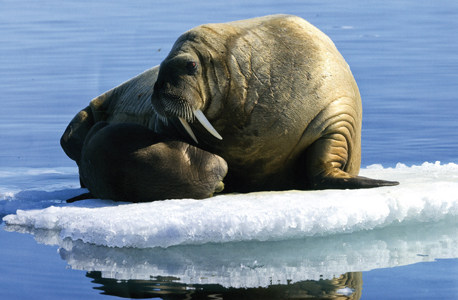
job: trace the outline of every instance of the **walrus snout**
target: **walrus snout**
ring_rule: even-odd
[[[193,140],[198,143],[197,139],[188,123],[197,119],[206,130],[215,137],[222,141],[222,137],[215,129],[200,109],[193,109],[185,97],[169,93],[164,91],[164,87],[167,88],[167,83],[157,81],[154,87],[154,91],[151,97],[151,101],[153,108],[158,114],[160,116],[165,119],[178,118],[183,127]]]
[[[153,108],[161,115],[165,118],[172,118],[176,117],[185,119],[191,122],[194,118],[192,106],[188,102],[185,97],[165,92],[158,92],[155,98],[153,93],[152,100]]]
[[[150,100],[154,110],[164,119],[182,118],[190,122],[192,122],[194,118],[193,112],[195,104],[193,104],[191,100],[193,96],[188,87],[178,82],[169,76],[164,76],[158,78],[153,87],[153,93]]]

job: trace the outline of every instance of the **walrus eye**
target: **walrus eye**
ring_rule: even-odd
[[[197,62],[193,61],[188,61],[186,65],[186,68],[189,75],[193,75],[197,72],[197,68],[198,68]]]

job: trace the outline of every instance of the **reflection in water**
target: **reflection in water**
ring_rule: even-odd
[[[267,287],[239,288],[226,287],[216,284],[185,284],[179,282],[179,278],[171,277],[152,277],[151,280],[119,280],[107,278],[103,278],[101,272],[96,271],[87,273],[87,277],[94,278],[92,282],[102,285],[94,288],[102,291],[103,294],[129,298],[151,298],[172,299],[356,299],[360,299],[362,288],[362,272],[350,272],[333,279],[311,280],[301,281],[296,283],[280,284],[271,283]]]
[[[219,296],[224,295],[225,299],[261,298],[266,299],[304,298],[308,295],[323,298],[357,299],[361,296],[362,281],[360,272],[380,268],[386,268],[433,260],[439,258],[449,258],[458,257],[458,230],[455,218],[451,217],[437,222],[430,223],[406,222],[380,229],[328,236],[273,242],[248,242],[174,246],[166,248],[120,248],[101,246],[85,243],[80,240],[61,239],[58,232],[15,226],[5,226],[6,230],[32,233],[39,243],[59,245],[59,255],[73,269],[84,270],[105,294],[129,297],[159,297],[167,299],[192,299]]]

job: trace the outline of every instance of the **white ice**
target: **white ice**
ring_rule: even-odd
[[[90,201],[86,201],[88,207],[54,206],[37,210],[17,210],[16,214],[7,216],[3,219],[7,225],[15,225],[57,231],[61,237],[109,247],[133,247],[137,248],[164,247],[185,244],[199,244],[258,240],[263,241],[282,240],[353,232],[384,227],[401,222],[427,222],[440,220],[448,216],[456,216],[458,212],[458,165],[450,163],[445,165],[426,163],[421,166],[408,167],[399,163],[395,168],[385,168],[375,165],[362,170],[361,174],[369,177],[401,181],[399,186],[373,189],[349,190],[301,191],[269,192],[218,196],[204,200],[171,200],[137,204],[124,204],[115,206],[97,207]]]
[[[204,200],[171,200],[140,204],[122,204],[94,199],[78,202],[72,205],[64,203],[63,199],[83,192],[75,186],[76,173],[73,174],[73,188],[66,179],[57,185],[50,180],[56,190],[49,189],[12,191],[0,183],[0,214],[12,213],[16,204],[17,212],[3,218],[7,230],[31,233],[39,243],[59,245],[59,253],[73,269],[102,271],[103,277],[122,279],[148,279],[152,276],[174,276],[186,283],[214,283],[235,287],[266,286],[273,282],[283,283],[308,279],[330,278],[348,272],[390,267],[437,259],[458,257],[458,164],[441,164],[437,162],[408,167],[399,163],[395,168],[385,168],[376,164],[360,171],[363,176],[400,181],[400,186],[360,190],[294,191],[223,195]],[[55,173],[41,170],[36,178],[68,176],[60,171]],[[13,181],[14,174],[0,173],[2,177]]]

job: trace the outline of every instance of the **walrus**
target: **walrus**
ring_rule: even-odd
[[[193,138],[198,137],[199,147],[223,157],[229,165],[229,172],[226,179],[226,189],[230,191],[342,188],[357,188],[393,185],[398,183],[359,177],[362,110],[359,91],[349,67],[330,39],[315,27],[299,17],[286,15],[276,15],[228,23],[203,25],[190,30],[177,39],[171,51],[161,64],[151,100],[153,108],[164,120],[178,119]]]
[[[227,164],[221,157],[180,141],[173,140],[158,134],[139,124],[126,123],[110,124],[106,122],[98,122],[89,132],[84,143],[79,168],[81,180],[90,192],[68,200],[70,202],[91,197],[117,201],[140,202],[148,202],[156,200],[190,198],[199,199],[211,197],[215,193],[222,191],[224,186],[222,181],[227,172]]]
[[[81,151],[81,141],[90,128],[99,120],[118,122],[126,119],[142,124],[159,133],[168,134],[223,158],[228,163],[228,172],[225,181],[225,192],[246,192],[266,190],[309,189],[354,189],[396,185],[398,182],[373,179],[358,176],[360,165],[362,110],[360,93],[349,67],[330,39],[322,32],[302,18],[289,15],[274,15],[227,23],[201,25],[186,32],[177,39],[170,52],[161,64],[143,73],[95,99],[72,120],[60,141],[68,156],[78,161]],[[145,104],[150,99],[150,107]]]

